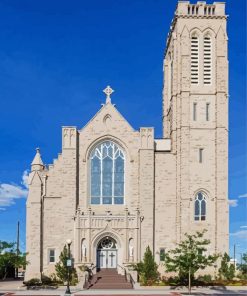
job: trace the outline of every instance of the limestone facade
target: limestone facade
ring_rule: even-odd
[[[86,265],[109,268],[110,252],[114,256],[113,267],[124,266],[141,260],[147,246],[151,248],[158,264],[162,263],[161,254],[172,248],[183,239],[184,234],[206,229],[211,242],[209,252],[223,253],[228,250],[228,69],[225,4],[221,2],[207,5],[203,0],[191,5],[188,1],[179,1],[167,40],[164,61],[163,117],[163,139],[155,139],[153,127],[143,127],[138,131],[133,129],[112,103],[108,91],[106,102],[91,120],[81,129],[71,126],[62,127],[62,151],[51,165],[44,166],[38,149],[32,164],[29,179],[29,193],[27,201],[27,247],[29,266],[28,264],[25,279],[51,274],[67,239],[72,239],[71,250],[75,266]],[[117,204],[109,204],[109,200],[117,200],[112,192],[113,199],[99,199],[102,204],[92,203],[92,184],[94,176],[92,172],[92,152],[100,143],[114,143],[124,154],[124,183],[110,186],[123,186],[123,203],[119,198]],[[196,199],[205,198],[204,206],[200,201],[200,210],[196,209]],[[107,248],[107,239],[113,240],[114,247]],[[104,184],[104,171],[101,166],[101,184]]]

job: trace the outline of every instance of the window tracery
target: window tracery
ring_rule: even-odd
[[[194,219],[196,221],[205,221],[206,219],[206,195],[202,192],[198,192],[195,199]]]
[[[111,141],[105,141],[96,146],[93,150],[90,155],[91,173],[91,185],[90,189],[91,195],[91,204],[124,204],[124,176],[125,156],[123,150],[115,143]]]
[[[100,242],[98,246],[98,249],[105,249],[103,250],[111,249],[115,249],[117,248],[116,243],[117,242],[113,239],[109,237],[104,237],[106,238],[103,238]]]

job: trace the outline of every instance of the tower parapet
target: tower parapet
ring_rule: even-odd
[[[198,17],[214,17],[225,16],[225,3],[223,2],[215,2],[212,4],[207,4],[206,1],[199,1],[195,4],[192,4],[188,1],[179,1],[177,7],[175,14],[177,16]]]

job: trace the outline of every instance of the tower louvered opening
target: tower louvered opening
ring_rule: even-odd
[[[197,36],[193,36],[191,40],[191,84],[198,84],[199,80],[199,39]]]
[[[212,42],[210,37],[209,36],[205,36],[204,39],[203,47],[204,51],[203,70],[203,78],[204,84],[211,84],[212,76]]]

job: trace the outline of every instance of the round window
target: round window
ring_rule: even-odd
[[[104,239],[101,243],[102,248],[105,249],[109,249],[113,247],[113,241],[110,239]]]

